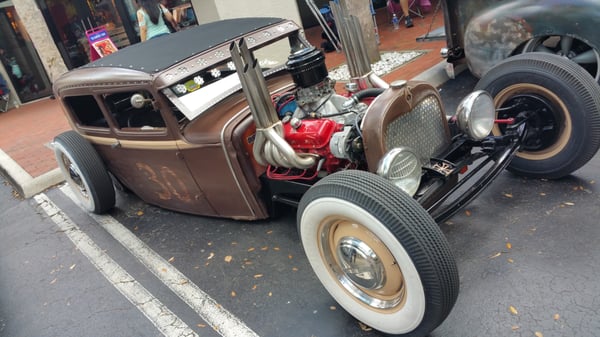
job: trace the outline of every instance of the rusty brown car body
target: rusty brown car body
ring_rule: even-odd
[[[288,20],[273,18],[248,18],[217,21],[131,46],[68,73],[56,80],[53,88],[74,130],[56,136],[53,144],[59,166],[77,198],[90,212],[103,213],[115,206],[115,186],[133,192],[146,202],[169,209],[198,215],[248,220],[263,219],[273,214],[281,203],[297,206],[297,227],[306,255],[320,281],[339,304],[360,321],[386,333],[424,337],[446,318],[457,299],[459,282],[457,268],[448,243],[436,222],[448,218],[480,193],[505,168],[532,177],[557,178],[571,173],[591,159],[600,144],[600,89],[589,74],[558,56],[535,53],[497,65],[479,84],[480,89],[468,95],[451,117],[446,115],[437,89],[426,83],[401,80],[388,84],[372,73],[364,57],[358,20],[334,8],[352,75],[346,91],[338,94],[325,66],[324,54],[307,43],[299,26]],[[513,76],[515,70],[524,77]]]

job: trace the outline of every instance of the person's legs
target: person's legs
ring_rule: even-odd
[[[409,0],[400,0],[400,4],[405,17],[405,23],[406,27],[412,27],[413,25],[412,18],[411,20],[409,9]]]

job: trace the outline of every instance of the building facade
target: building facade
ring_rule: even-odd
[[[8,83],[11,91],[11,105],[15,106],[52,95],[52,80],[70,69],[89,63],[92,57],[87,35],[99,28],[105,29],[118,48],[124,48],[132,44],[139,43],[139,31],[136,18],[137,5],[136,0],[0,0],[0,73]],[[271,16],[288,18],[300,23],[301,19],[297,2],[306,0],[209,0],[162,0],[164,4],[180,16],[183,28],[189,25],[200,24],[229,18],[257,16],[267,17]]]

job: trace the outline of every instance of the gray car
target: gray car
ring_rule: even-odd
[[[473,74],[480,77],[501,61],[515,55],[531,52],[540,52],[554,54],[571,60],[586,70],[596,81],[600,81],[600,36],[596,29],[600,24],[600,2],[592,0],[571,0],[567,1],[545,0],[532,0],[502,1],[492,0],[472,1],[442,0],[446,15],[446,33],[448,45],[447,55],[452,63],[457,63],[465,61]]]

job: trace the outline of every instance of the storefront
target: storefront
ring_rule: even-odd
[[[86,31],[100,27],[106,30],[116,47],[120,49],[139,42],[139,31],[136,15],[137,5],[136,0],[0,0],[0,55],[2,59],[0,66],[0,73],[8,83],[11,90],[11,105],[16,105],[52,95],[51,81],[70,69],[89,63],[92,59]],[[166,6],[180,19],[180,27],[184,29],[197,24],[237,17],[252,16],[282,16],[301,23],[296,0],[282,0],[275,2],[268,0],[239,1],[235,0],[159,0]]]
[[[106,30],[117,48],[124,48],[139,41],[139,32],[136,16],[137,4],[135,0],[0,0],[0,74],[7,83],[11,94],[11,105],[14,106],[52,95],[51,78],[67,70],[86,64],[91,61],[90,47],[86,33],[92,29],[101,28]],[[163,4],[179,15],[182,27],[198,24],[190,0],[162,0]],[[35,37],[33,42],[29,33]]]
[[[38,5],[41,10],[50,31],[63,58],[68,69],[74,68],[90,62],[90,49],[86,32],[100,27],[105,29],[117,48],[121,49],[139,41],[139,31],[136,16],[137,5],[134,0],[82,0],[78,1],[66,0],[36,0]],[[190,3],[190,0],[174,0],[170,1],[163,1],[168,8],[173,9]]]
[[[2,67],[0,73],[8,83],[11,94],[11,104],[16,104],[30,101],[51,95],[51,85],[47,75],[29,35],[18,15],[13,5],[13,1],[4,0],[0,0],[0,56]]]

